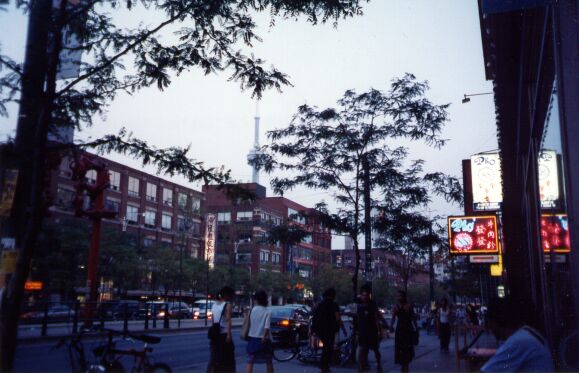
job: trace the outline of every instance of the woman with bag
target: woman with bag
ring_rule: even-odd
[[[402,291],[398,291],[398,302],[394,309],[390,329],[394,332],[394,325],[397,319],[395,335],[395,364],[401,365],[401,372],[408,372],[410,363],[414,357],[414,346],[418,344],[418,327],[417,327],[415,314],[412,305],[408,302],[406,292]]]
[[[258,291],[255,295],[255,300],[257,304],[251,310],[248,318],[249,322],[249,330],[247,336],[248,343],[247,348],[248,357],[247,358],[246,373],[252,373],[254,364],[266,363],[267,367],[267,373],[273,373],[272,350],[270,338],[270,333],[271,313],[268,307],[268,298],[265,291]]]
[[[235,373],[236,369],[235,364],[234,345],[232,339],[232,305],[230,302],[234,295],[234,291],[230,286],[226,286],[221,289],[217,300],[212,307],[213,320],[212,325],[207,333],[210,340],[210,358],[206,373]]]

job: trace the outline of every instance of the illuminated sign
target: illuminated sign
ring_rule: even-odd
[[[564,253],[568,253],[571,251],[570,236],[568,222],[568,216],[565,214],[541,214],[541,234],[542,244],[544,252]]]
[[[558,207],[559,197],[559,181],[558,172],[557,155],[555,151],[551,150],[544,150],[539,153],[538,168],[539,190],[540,196],[541,208],[545,209]]]
[[[43,282],[39,281],[26,281],[24,286],[25,290],[30,291],[38,291],[42,290],[43,286]]]
[[[498,232],[496,216],[461,216],[457,217],[448,217],[448,227],[450,250],[450,254],[460,255],[483,254],[499,254],[499,249]]]
[[[473,193],[473,209],[478,211],[495,210],[499,210],[503,201],[502,188],[502,178],[501,173],[500,158],[498,153],[477,154],[471,157],[471,173]]]
[[[210,268],[214,267],[215,250],[216,222],[216,216],[213,214],[207,214],[206,218],[205,241],[205,258]]]

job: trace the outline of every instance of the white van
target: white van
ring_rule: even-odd
[[[211,311],[214,303],[216,303],[212,300],[208,300],[202,299],[194,302],[192,307],[193,315],[193,319],[205,319],[206,317],[210,319],[212,318],[212,311]]]

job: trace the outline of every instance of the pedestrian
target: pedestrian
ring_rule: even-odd
[[[448,304],[448,300],[445,298],[443,298],[437,312],[436,322],[440,343],[440,350],[443,352],[449,352],[449,346],[451,334],[451,310]]]
[[[401,372],[408,372],[410,363],[414,357],[415,333],[418,333],[418,328],[416,322],[416,317],[412,307],[408,299],[405,291],[400,290],[398,293],[398,302],[394,308],[390,329],[393,331],[396,322],[395,337],[395,364],[401,365]]]
[[[212,311],[213,318],[211,323],[219,325],[219,336],[210,340],[210,358],[207,369],[207,373],[228,373],[236,371],[235,361],[234,346],[232,338],[232,305],[231,301],[234,295],[234,291],[230,286],[225,286],[219,292],[217,301],[213,304]]]
[[[318,304],[313,313],[311,331],[321,340],[323,345],[322,350],[322,354],[320,362],[320,368],[321,372],[330,372],[330,364],[334,349],[336,333],[342,328],[344,335],[347,334],[340,315],[339,307],[335,301],[336,296],[336,292],[334,288],[327,288],[323,294],[323,300]]]
[[[254,299],[257,304],[251,309],[249,319],[249,328],[247,350],[248,356],[247,358],[246,373],[252,373],[254,364],[261,364],[265,363],[267,367],[267,373],[273,373],[272,350],[270,335],[271,312],[268,308],[268,297],[265,291],[262,290],[255,293]]]
[[[511,298],[493,298],[489,303],[487,311],[487,326],[498,339],[504,341],[493,356],[481,367],[481,372],[553,372],[554,368],[547,342],[539,331],[530,326],[524,314],[525,313],[532,317],[534,307],[530,302],[522,301],[515,301]]]
[[[365,284],[361,286],[360,297],[360,302],[357,306],[357,326],[358,348],[359,373],[369,369],[368,356],[369,350],[373,350],[377,363],[377,372],[382,372],[381,357],[379,346],[381,335],[380,325],[382,321],[383,317],[376,303],[372,298],[371,287]]]

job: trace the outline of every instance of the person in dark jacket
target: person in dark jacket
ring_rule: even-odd
[[[207,369],[207,373],[228,372],[236,372],[234,348],[232,337],[232,304],[230,303],[235,293],[231,287],[225,286],[220,291],[218,299],[213,306],[212,310],[213,314],[213,318],[212,323],[219,324],[220,332],[219,337],[210,343],[210,360]]]
[[[335,336],[341,326],[345,335],[346,333],[340,315],[339,308],[335,301],[336,293],[335,289],[329,288],[324,291],[323,299],[314,311],[312,326],[312,332],[319,337],[323,344],[320,365],[321,372],[329,372],[329,368],[335,341]]]
[[[391,324],[391,331],[393,331],[396,322],[395,341],[395,364],[401,365],[401,372],[408,372],[410,363],[414,357],[414,334],[418,329],[416,323],[416,317],[412,306],[408,301],[405,291],[398,291],[398,302],[394,308]]]
[[[369,369],[368,358],[369,349],[373,351],[377,362],[377,372],[382,372],[381,355],[379,348],[380,338],[380,323],[384,319],[376,303],[372,298],[371,288],[367,285],[362,285],[360,292],[360,302],[357,307],[357,333],[359,350],[358,351],[359,373]]]

